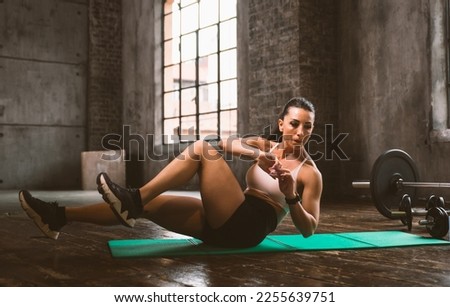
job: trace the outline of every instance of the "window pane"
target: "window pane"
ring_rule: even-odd
[[[188,142],[189,141],[195,141],[196,139],[196,117],[194,116],[190,116],[188,117],[181,117],[181,122],[180,141]]]
[[[180,2],[182,8],[183,7],[184,7],[190,4],[195,3],[198,1],[196,0],[179,0],[176,2]]]
[[[216,138],[218,134],[217,127],[218,129],[218,122],[217,113],[214,113],[210,114],[200,115],[199,120],[199,133],[200,139],[211,138]]]
[[[177,6],[177,8],[173,10],[172,25],[172,37],[179,37],[180,35],[180,26],[181,28],[180,21],[180,11]]]
[[[218,71],[217,54],[213,54],[208,56],[200,58],[199,59],[199,84],[202,84],[216,82],[217,80],[218,75]]]
[[[220,77],[223,81],[223,79],[235,78],[237,77],[236,68],[237,70],[236,49],[231,50],[220,53]]]
[[[236,79],[232,79],[232,80],[221,82],[221,101],[220,106],[222,110],[224,109],[237,108],[237,81]]]
[[[164,120],[164,134],[163,138],[165,144],[169,144],[173,143],[178,142],[178,136],[179,120],[177,117],[176,119],[172,119]]]
[[[193,59],[196,57],[196,52],[197,48],[196,43],[196,33],[191,33],[191,34],[183,36],[182,35],[181,42],[181,51],[182,61]]]
[[[217,38],[217,26],[213,26],[200,30],[199,33],[199,56],[203,56],[209,54],[217,52],[217,45],[218,43]]]
[[[194,4],[187,7],[181,9],[181,34],[185,34],[194,31],[198,28],[198,4]]]
[[[167,66],[173,64],[179,63],[180,61],[179,43],[179,39],[175,38],[164,43],[164,64]]]
[[[204,85],[199,87],[199,112],[201,113],[205,113],[215,111],[217,111],[218,91],[218,87],[217,83],[213,83],[215,84]]]
[[[235,16],[236,16],[236,0],[220,0],[220,21],[231,18]]]
[[[165,16],[164,23],[164,40],[165,40],[169,39],[173,37],[172,34],[172,26],[173,28],[172,19],[172,14],[168,14],[170,15]]]
[[[181,91],[181,115],[188,115],[195,114],[196,112],[196,89],[194,88],[190,88]]]
[[[181,0],[166,0],[164,3],[164,14],[167,14],[172,12],[173,11],[178,9],[178,5],[180,1]]]
[[[184,62],[182,63],[181,70],[182,79],[181,82],[181,87],[184,88],[188,87],[195,86],[196,82],[196,69],[195,60],[191,60],[193,61]]]
[[[223,50],[236,47],[236,18],[234,18],[230,20],[220,24],[220,50]]]
[[[232,110],[228,111],[225,111],[220,113],[220,118],[221,122],[220,133],[221,138],[225,138],[229,137],[233,135],[237,135],[237,110]]]
[[[164,94],[164,117],[166,118],[179,116],[179,91],[174,91],[176,92],[172,92]]]
[[[205,27],[213,24],[218,22],[218,0],[212,0],[204,1],[204,0],[200,2],[200,27]]]
[[[166,40],[170,38],[176,37],[180,35],[180,12],[177,6],[173,6],[173,12],[164,17],[164,39]]]
[[[179,65],[174,65],[168,67],[164,69],[164,90],[165,92],[174,90],[179,89],[179,82],[180,78],[179,73]]]

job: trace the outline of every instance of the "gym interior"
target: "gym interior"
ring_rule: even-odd
[[[437,226],[448,235],[449,185],[448,158],[450,154],[450,87],[448,58],[450,43],[448,0],[171,0],[56,0],[26,1],[2,0],[0,6],[0,286],[240,286],[383,287],[414,286],[435,287],[450,286],[450,246],[444,245],[241,254],[170,256],[117,259],[111,256],[107,241],[114,239],[181,238],[146,220],[139,220],[134,228],[69,224],[56,241],[44,237],[22,210],[17,196],[20,189],[28,189],[43,199],[71,206],[102,201],[95,186],[97,172],[107,170],[126,186],[138,187],[152,178],[192,140],[212,136],[268,134],[273,128],[281,108],[291,97],[304,96],[316,105],[315,133],[308,145],[308,151],[322,173],[324,186],[318,234],[381,231],[400,231],[427,238],[432,237]],[[248,161],[230,159],[229,163],[243,186]],[[296,230],[288,216],[273,234],[295,234]],[[198,196],[196,179],[174,192]],[[220,58],[206,70],[206,80],[191,79],[205,72],[199,62]],[[426,217],[431,205],[439,208],[440,225]],[[392,160],[384,154],[392,148],[403,154]],[[401,200],[406,191],[411,198],[410,203]],[[210,107],[210,98],[224,102]],[[439,205],[428,202],[433,194]],[[181,103],[173,102],[174,92]]]

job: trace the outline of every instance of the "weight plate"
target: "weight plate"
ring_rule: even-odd
[[[443,201],[443,198],[442,197],[438,197],[435,195],[431,195],[428,199],[426,205],[426,210],[430,210],[428,209],[435,207],[440,207],[444,205],[441,202],[441,198]]]
[[[412,222],[413,218],[412,213],[412,208],[411,199],[409,195],[405,193],[402,197],[400,205],[399,210],[405,212],[405,217],[402,217],[401,220],[402,224],[407,226],[408,231],[412,231]]]
[[[393,217],[391,211],[398,209],[403,196],[407,194],[413,199],[415,198],[416,188],[412,187],[404,187],[400,189],[396,183],[400,178],[405,182],[417,182],[419,179],[418,172],[413,160],[406,152],[398,149],[393,149],[387,151],[378,157],[374,164],[371,172],[370,185],[372,197],[375,203],[377,210],[384,216],[391,219],[398,219],[398,217]]]
[[[449,226],[448,215],[446,211],[441,207],[433,207],[428,210],[426,218],[429,223],[426,228],[430,235],[435,238],[442,238],[447,234],[449,230]]]

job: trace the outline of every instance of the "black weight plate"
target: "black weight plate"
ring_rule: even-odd
[[[375,203],[377,210],[384,216],[391,219],[399,219],[392,216],[391,211],[398,209],[403,196],[407,194],[413,199],[415,198],[416,188],[410,187],[405,187],[399,191],[395,183],[399,178],[406,182],[417,182],[419,179],[418,172],[413,160],[406,152],[398,149],[392,149],[379,156],[375,162],[371,172],[370,185],[372,197]]]
[[[435,207],[428,210],[427,214],[426,219],[432,223],[431,225],[427,225],[427,229],[430,235],[435,238],[442,238],[448,233],[449,229],[448,213],[442,208],[440,207]]]
[[[445,202],[443,197],[439,197],[435,195],[431,195],[428,199],[426,205],[426,210],[428,210],[433,207],[440,207],[444,208],[445,206]]]
[[[425,209],[428,210],[431,208],[435,207],[439,207],[439,199],[436,195],[432,195],[428,198]]]
[[[402,223],[407,226],[408,231],[412,231],[412,219],[413,221],[412,211],[411,198],[408,194],[404,194],[402,197],[400,204],[399,211],[401,211],[405,212],[405,217],[401,218]]]

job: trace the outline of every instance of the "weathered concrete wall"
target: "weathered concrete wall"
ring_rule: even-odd
[[[153,163],[147,153],[152,150],[154,143],[148,139],[147,135],[161,134],[156,132],[158,128],[155,124],[155,114],[162,106],[156,103],[160,91],[157,86],[161,81],[155,79],[155,67],[161,67],[161,57],[155,58],[155,35],[158,31],[155,26],[155,1],[131,0],[122,0],[123,40],[123,62],[122,66],[123,76],[123,127],[121,135],[122,147],[127,153],[127,183],[131,186],[139,186],[152,177],[162,166],[157,162]]]
[[[121,132],[122,122],[122,51],[121,0],[63,0],[21,1],[6,0],[0,2],[0,161],[0,189],[18,188],[41,189],[76,189],[81,187],[81,151],[103,149],[102,138],[108,134]]]
[[[364,1],[351,0],[339,2],[339,55],[339,114],[341,130],[350,133],[345,149],[352,160],[342,164],[342,194],[353,195],[358,192],[351,189],[351,181],[355,179],[369,178],[371,167],[376,158],[385,151],[392,148],[399,148],[408,152],[416,162],[421,178],[428,181],[450,181],[450,175],[445,167],[450,151],[450,144],[433,142],[430,137],[433,121],[431,117],[433,71],[431,66],[432,44],[432,32],[430,28],[434,21],[433,7],[439,0],[432,3],[425,0],[370,0]]]
[[[24,1],[5,0],[0,2],[0,189],[26,188],[57,189],[80,187],[80,153],[85,147],[85,129],[86,121],[85,110],[86,100],[87,26],[87,1],[64,1],[60,0]]]

